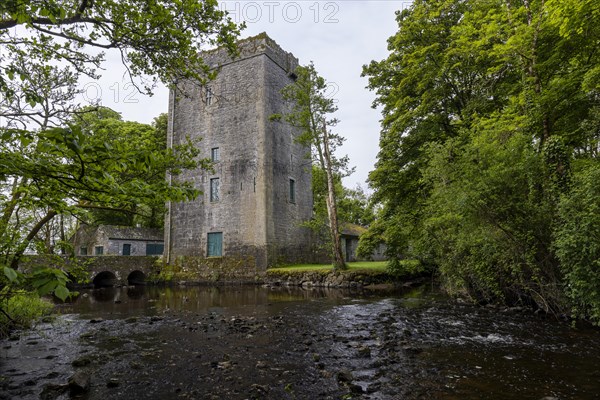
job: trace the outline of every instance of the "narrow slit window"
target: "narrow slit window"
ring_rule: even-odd
[[[220,151],[219,147],[216,147],[211,149],[211,158],[212,162],[215,162],[220,161]]]
[[[210,201],[212,202],[216,202],[220,200],[220,179],[218,178],[214,178],[210,179]]]
[[[213,101],[214,94],[211,88],[210,87],[206,87],[205,94],[205,103],[207,106],[211,105],[212,101]]]
[[[295,180],[294,179],[290,179],[289,182],[289,200],[291,203],[295,203],[296,201],[296,196],[295,192],[296,192],[295,184]]]

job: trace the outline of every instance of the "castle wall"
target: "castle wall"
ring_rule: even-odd
[[[220,160],[214,164],[214,171],[187,171],[175,179],[190,181],[204,193],[192,202],[170,204],[165,228],[166,254],[168,262],[179,256],[207,256],[207,233],[222,232],[224,257],[251,257],[259,270],[279,262],[303,259],[301,253],[309,250],[310,233],[299,226],[300,221],[310,219],[312,210],[312,197],[310,177],[310,162],[304,158],[309,149],[292,141],[297,132],[286,124],[269,120],[270,115],[281,111],[284,106],[280,90],[292,81],[288,75],[297,66],[297,60],[290,54],[285,52],[265,35],[240,42],[240,56],[233,61],[222,49],[205,53],[205,60],[219,71],[218,77],[207,85],[211,92],[187,82],[179,84],[189,96],[177,96],[172,91],[170,101],[169,140],[172,145],[181,144],[187,136],[195,140],[201,140],[198,144],[203,158],[211,158],[211,149],[219,148]],[[218,201],[211,201],[210,179],[219,179],[220,197]],[[296,190],[295,203],[288,198],[290,179],[294,179]]]
[[[282,121],[267,121],[266,129],[272,151],[269,165],[265,167],[272,175],[271,195],[268,202],[269,214],[274,217],[270,219],[267,233],[268,237],[270,257],[274,264],[280,262],[307,262],[310,258],[307,253],[310,246],[311,232],[309,228],[300,226],[300,222],[309,220],[312,215],[311,162],[309,148],[296,142],[296,138],[300,134],[299,130]],[[285,104],[281,94],[281,89],[291,82],[287,72],[275,63],[265,61],[265,71],[272,84],[265,87],[265,115],[280,114],[285,112],[289,105]],[[294,181],[295,191],[294,198],[290,197],[290,180]]]

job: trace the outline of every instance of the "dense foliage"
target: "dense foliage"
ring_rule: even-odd
[[[370,88],[377,92],[376,106],[382,106],[383,117],[378,162],[369,179],[378,200],[384,207],[367,238],[384,240],[393,264],[406,257],[436,266],[447,290],[468,294],[477,300],[534,304],[548,311],[559,313],[571,311],[600,323],[600,278],[597,222],[600,217],[597,198],[599,161],[600,111],[600,5],[597,1],[521,0],[416,0],[411,7],[397,14],[398,32],[389,39],[389,58],[364,67]]]
[[[106,55],[98,51],[117,51],[131,78],[144,77],[136,82],[140,89],[150,94],[156,82],[170,83],[179,78],[203,80],[213,73],[202,60],[200,52],[207,45],[223,45],[233,51],[235,38],[239,32],[238,28],[219,7],[216,0],[149,1],[137,0],[116,1],[106,0],[41,0],[37,1],[5,0],[0,5],[0,92],[12,98],[21,97],[29,103],[44,103],[44,98],[28,88],[36,85],[35,76],[31,74],[31,70],[50,69],[49,61],[54,60],[64,62],[74,76],[86,74],[94,78]]]
[[[143,171],[136,172],[129,166],[118,175],[118,181],[125,182],[142,181],[151,193],[135,195],[130,194],[119,198],[112,196],[102,201],[79,203],[79,207],[88,212],[79,214],[80,219],[89,224],[103,224],[127,226],[144,226],[156,228],[162,228],[164,220],[165,203],[170,194],[164,190],[168,187],[165,177],[166,173],[176,169],[197,167],[197,163],[194,159],[198,153],[192,143],[175,148],[176,157],[172,158],[166,155],[171,154],[167,147],[166,114],[162,114],[154,120],[152,125],[129,121],[123,121],[119,114],[110,109],[102,107],[87,107],[82,114],[75,115],[73,123],[81,129],[88,138],[94,138],[99,144],[108,143],[112,149],[119,147],[118,154],[124,158],[136,153],[140,155],[148,168]],[[191,197],[195,195],[195,191],[184,185],[180,187],[186,187],[184,197]],[[207,167],[209,163],[203,159],[203,166]]]

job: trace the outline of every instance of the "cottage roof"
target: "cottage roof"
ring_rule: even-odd
[[[162,230],[154,228],[133,227],[106,225],[100,225],[97,229],[102,231],[109,239],[120,240],[138,240],[161,241],[164,239]]]
[[[367,231],[367,229],[359,225],[354,224],[350,223],[345,223],[342,230],[341,234],[345,236],[351,236],[360,237],[363,233]]]

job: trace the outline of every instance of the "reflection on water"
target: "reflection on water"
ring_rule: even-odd
[[[279,303],[302,302],[309,300],[324,299],[344,301],[351,298],[356,293],[331,289],[321,288],[305,289],[281,287],[268,289],[256,286],[172,287],[144,286],[130,286],[126,287],[110,287],[81,290],[79,295],[73,302],[63,305],[61,309],[63,313],[80,313],[86,316],[91,313],[97,313],[112,316],[116,318],[128,316],[138,311],[144,314],[162,312],[166,310],[174,310],[194,312],[203,312],[216,309],[226,309],[230,312],[248,308],[263,308],[269,305],[277,308]]]

